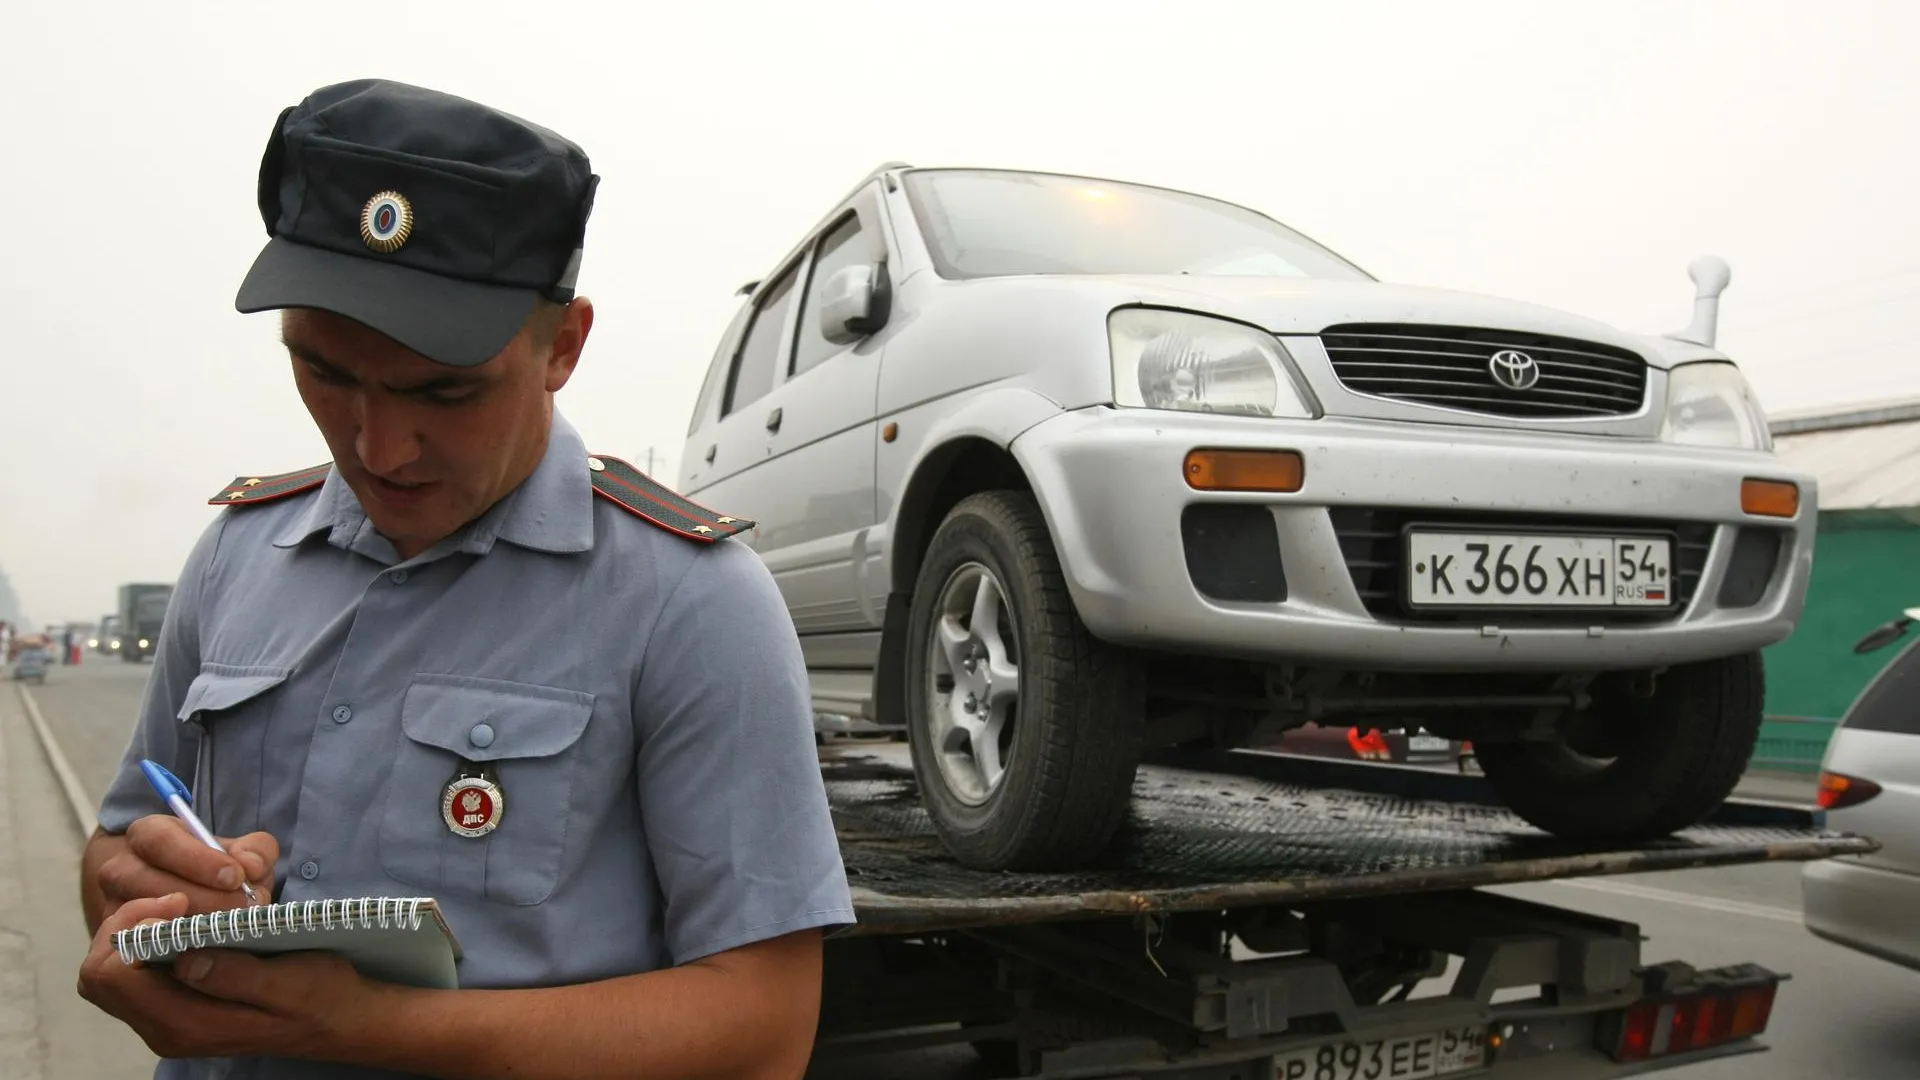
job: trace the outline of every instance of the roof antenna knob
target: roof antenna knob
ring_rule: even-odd
[[[1695,285],[1695,296],[1692,320],[1686,329],[1666,335],[1673,338],[1711,347],[1715,343],[1719,296],[1730,285],[1731,271],[1727,261],[1715,255],[1701,255],[1689,263],[1689,275]]]

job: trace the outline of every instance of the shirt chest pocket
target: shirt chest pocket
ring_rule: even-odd
[[[573,828],[575,783],[594,696],[561,688],[449,675],[416,675],[407,691],[401,709],[402,734],[381,817],[380,852],[383,869],[393,878],[439,895],[473,896],[515,904],[537,904],[551,896],[566,864],[569,843],[585,842]],[[464,773],[484,777],[488,784],[456,783]]]
[[[268,785],[280,786],[282,778],[269,774],[273,766],[265,752],[275,710],[283,695],[275,692],[291,675],[288,668],[218,664],[207,662],[191,682],[176,714],[179,720],[198,729],[198,749],[191,776],[196,812],[215,832],[237,835],[263,827],[269,808],[263,806],[262,796]]]

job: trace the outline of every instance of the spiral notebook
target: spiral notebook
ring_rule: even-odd
[[[457,963],[462,951],[434,898],[367,898],[291,901],[183,917],[117,932],[114,943],[124,963],[168,963],[183,953],[197,948],[225,948],[264,956],[300,951],[329,951],[346,958],[364,975],[377,980],[430,988],[453,989],[458,987]]]

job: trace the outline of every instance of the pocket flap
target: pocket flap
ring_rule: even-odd
[[[411,740],[443,749],[472,761],[547,757],[562,752],[578,740],[590,719],[595,695],[563,688],[461,676],[416,674],[407,691],[402,706],[402,728]]]
[[[189,686],[177,714],[177,720],[188,721],[200,712],[225,710],[244,703],[281,685],[290,675],[290,669],[263,667],[227,667],[208,664],[196,675]]]

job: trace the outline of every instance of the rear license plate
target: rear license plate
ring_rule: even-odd
[[[1417,1035],[1339,1042],[1275,1054],[1275,1080],[1427,1080],[1482,1068],[1486,1060],[1485,1030],[1477,1027],[1464,1027]]]
[[[1439,736],[1420,734],[1408,736],[1408,750],[1415,752],[1444,752],[1451,748],[1450,740]]]
[[[1665,537],[1444,532],[1412,530],[1406,536],[1407,597],[1412,607],[1657,608],[1672,605],[1671,540]]]

